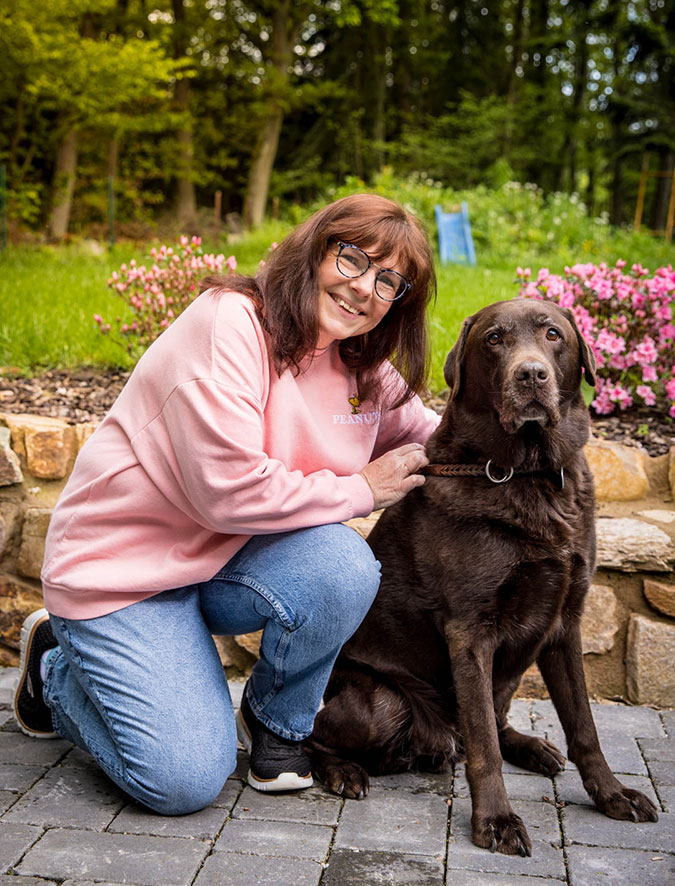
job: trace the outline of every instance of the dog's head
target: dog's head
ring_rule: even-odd
[[[450,391],[450,401],[461,398],[471,407],[494,409],[505,432],[516,433],[526,422],[535,422],[541,426],[556,425],[560,420],[562,407],[578,399],[583,368],[585,380],[593,386],[595,382],[595,358],[576,325],[572,312],[553,303],[532,299],[515,299],[492,304],[465,320],[458,340],[446,359],[444,374]]]

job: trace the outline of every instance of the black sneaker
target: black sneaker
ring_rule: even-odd
[[[43,700],[43,683],[40,673],[40,661],[44,652],[58,645],[51,629],[47,609],[41,609],[34,612],[24,620],[20,636],[20,655],[19,678],[14,697],[14,715],[21,730],[27,735],[38,738],[54,738],[58,736],[53,729],[51,711]]]
[[[302,747],[302,742],[288,740],[274,733],[257,720],[251,709],[246,696],[246,687],[242,696],[241,706],[237,719],[237,733],[239,740],[250,755],[250,767],[247,780],[254,789],[265,792],[298,790],[311,787],[313,783],[309,758]]]

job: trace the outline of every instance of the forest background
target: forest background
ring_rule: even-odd
[[[220,191],[220,215],[256,227],[268,213],[287,215],[351,181],[373,182],[384,168],[399,181],[415,176],[442,189],[499,188],[509,181],[535,184],[542,194],[578,194],[588,217],[618,226],[632,223],[642,165],[667,174],[675,163],[675,1],[667,0],[216,0],[0,0],[0,162],[6,166],[10,240],[36,231],[56,241],[73,234],[107,237],[109,186],[113,190],[118,235],[141,239],[169,233],[200,233],[214,220],[214,196]],[[643,222],[648,228],[664,230],[672,179],[664,175],[649,179]]]

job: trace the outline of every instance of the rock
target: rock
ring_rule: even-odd
[[[368,517],[356,517],[346,522],[346,525],[356,530],[363,538],[367,538],[369,533],[377,522],[383,511],[381,510],[372,512]]]
[[[669,455],[668,476],[671,493],[671,497],[675,500],[675,446],[671,446],[669,451]]]
[[[17,562],[17,569],[20,574],[30,578],[39,579],[44,557],[45,538],[52,512],[50,508],[42,508],[34,507],[26,509],[23,524],[21,545]]]
[[[24,620],[31,612],[42,607],[43,603],[41,592],[28,583],[8,575],[0,575],[0,643],[18,651],[19,647],[20,630]]]
[[[646,598],[652,607],[661,613],[675,619],[675,586],[673,585],[654,581],[650,579],[644,579],[643,586],[643,591]]]
[[[667,664],[675,661],[675,625],[660,621],[656,621],[641,615],[633,614],[630,618],[628,628],[626,656],[628,697],[635,704],[644,704],[667,708],[675,706],[675,669]]]
[[[518,688],[515,694],[516,698],[534,698],[541,699],[548,698],[548,691],[546,685],[536,664],[532,664],[524,673]]]
[[[675,511],[658,509],[654,510],[646,510],[638,512],[640,516],[653,521],[665,524],[669,524],[675,521]]]
[[[11,448],[10,444],[11,436],[10,430],[5,427],[0,427],[0,486],[6,486],[21,483],[23,480],[19,458]]]
[[[581,624],[582,644],[582,653],[603,653],[609,651],[613,646],[616,633],[619,627],[616,617],[616,598],[611,587],[602,585],[591,585],[586,600]]]
[[[2,558],[12,547],[19,524],[19,510],[16,505],[6,502],[0,502],[0,558]]]
[[[594,478],[597,499],[601,501],[629,501],[645,497],[649,489],[649,482],[644,465],[644,457],[641,451],[634,447],[624,446],[620,444],[592,439],[584,450]]]
[[[629,518],[613,518],[603,517],[596,520],[598,546],[597,551],[598,567],[613,569],[625,572],[651,571],[660,572],[669,572],[675,560],[675,550],[668,535],[659,528],[643,521]]]
[[[236,643],[235,637],[229,636],[214,636],[214,641],[219,654],[220,660],[224,667],[235,667],[247,676],[258,658]]]
[[[238,635],[234,638],[237,644],[252,655],[257,659],[259,655],[259,651],[262,634],[262,631],[258,631],[253,633],[242,635]]]
[[[17,455],[25,460],[29,471],[36,477],[47,479],[61,479],[65,477],[72,461],[75,439],[75,430],[65,420],[29,415],[14,415],[4,412],[1,417],[11,432],[12,447]]]
[[[98,427],[100,423],[93,421],[92,422],[80,423],[75,426],[75,431],[77,450],[79,452],[84,444],[91,436]]]

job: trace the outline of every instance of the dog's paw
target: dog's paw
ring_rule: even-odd
[[[651,800],[639,791],[619,785],[619,789],[607,793],[597,792],[593,799],[597,808],[610,818],[622,820],[630,820],[637,822],[658,821],[658,812]]]
[[[474,843],[493,852],[498,852],[509,855],[531,856],[532,844],[522,819],[514,812],[506,814],[493,816],[483,816],[473,822],[472,837]]]
[[[546,739],[519,734],[519,741],[510,741],[502,746],[502,754],[504,759],[513,764],[530,771],[549,776],[553,776],[564,770],[566,759],[562,752],[551,742]]]
[[[358,764],[346,761],[342,761],[327,765],[323,774],[322,779],[325,785],[330,791],[350,799],[363,799],[369,793],[369,778],[367,772]]]

